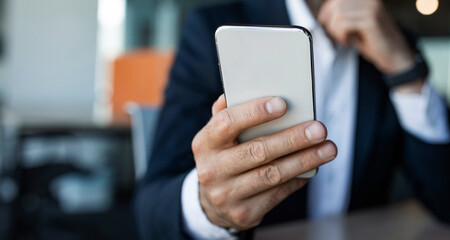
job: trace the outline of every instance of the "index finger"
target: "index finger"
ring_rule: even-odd
[[[247,129],[260,124],[274,120],[283,116],[286,112],[287,106],[285,101],[279,97],[265,97],[225,109],[215,114],[205,128],[205,144],[213,148],[222,148],[236,141],[237,136],[242,132]]]

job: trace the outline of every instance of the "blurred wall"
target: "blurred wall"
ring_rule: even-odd
[[[7,108],[18,114],[19,118],[26,124],[35,124],[44,123],[48,125],[58,123],[66,125],[81,124],[92,124],[93,105],[95,104],[95,83],[98,47],[97,0],[5,0],[3,21],[0,22],[4,28],[5,38],[4,55],[0,57],[0,102],[4,101]],[[187,1],[163,0],[134,0],[127,2],[126,44],[128,49],[146,47],[171,48],[176,46],[179,26],[187,12],[195,6],[230,0],[191,0]],[[428,37],[423,39],[422,44],[433,71],[431,79],[440,91],[450,97],[450,37]],[[108,43],[115,38],[109,37]]]
[[[92,121],[92,113],[94,93],[97,23],[97,0],[6,0],[5,13],[5,55],[0,63],[1,91],[6,107],[16,113],[24,123],[43,123],[50,124],[58,122],[64,123],[87,124]]]
[[[430,79],[436,89],[441,93],[446,95],[449,104],[450,106],[450,37],[425,37],[420,40],[420,45],[429,64],[431,70]]]
[[[3,99],[2,98],[2,94],[4,87],[4,82],[3,84],[5,76],[5,75],[4,71],[5,73],[5,64],[1,56],[0,57],[0,106],[1,104]]]

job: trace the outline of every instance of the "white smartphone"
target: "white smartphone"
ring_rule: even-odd
[[[240,134],[239,141],[244,142],[263,135],[269,135],[284,129],[315,119],[314,78],[312,40],[311,35],[307,29],[301,27],[287,26],[230,26],[220,26],[215,33],[220,68],[227,106],[232,107],[261,97],[276,96],[282,97],[287,103],[287,112],[282,118],[250,128]],[[297,176],[301,178],[311,178],[316,175],[318,169]]]

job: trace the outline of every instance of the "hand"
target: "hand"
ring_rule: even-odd
[[[258,225],[262,220],[265,214],[294,192],[303,187],[309,180],[295,177],[314,169],[334,159],[337,153],[335,144],[325,140],[327,135],[326,128],[321,123],[314,121],[298,125],[271,135],[262,137],[240,144],[236,139],[241,132],[253,126],[277,119],[286,114],[286,104],[280,97],[270,97],[258,99],[238,106],[227,108],[223,94],[213,106],[213,116],[206,126],[197,134],[192,143],[192,147],[199,179],[199,196],[201,205],[205,213],[211,222],[221,227],[245,230]]]
[[[327,0],[323,5],[319,13],[318,20],[324,27],[326,31],[333,40],[344,45],[355,43],[359,51],[366,60],[370,61],[381,71],[386,74],[394,74],[402,72],[411,68],[414,64],[414,53],[408,45],[403,35],[389,15],[380,0]]]

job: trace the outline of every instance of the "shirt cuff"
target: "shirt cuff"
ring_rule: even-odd
[[[198,191],[198,177],[196,169],[193,169],[186,177],[183,183],[181,196],[181,200],[183,217],[183,226],[184,230],[188,235],[194,239],[208,239],[212,240],[221,239],[237,239],[237,237],[233,235],[224,228],[218,226],[210,222],[206,215],[202,210],[199,198]]]
[[[447,110],[445,101],[430,85],[427,80],[424,85],[420,94],[408,94],[391,91],[390,96],[397,113],[400,123],[404,130],[425,142],[432,144],[446,144],[450,142],[450,135],[447,117]]]

